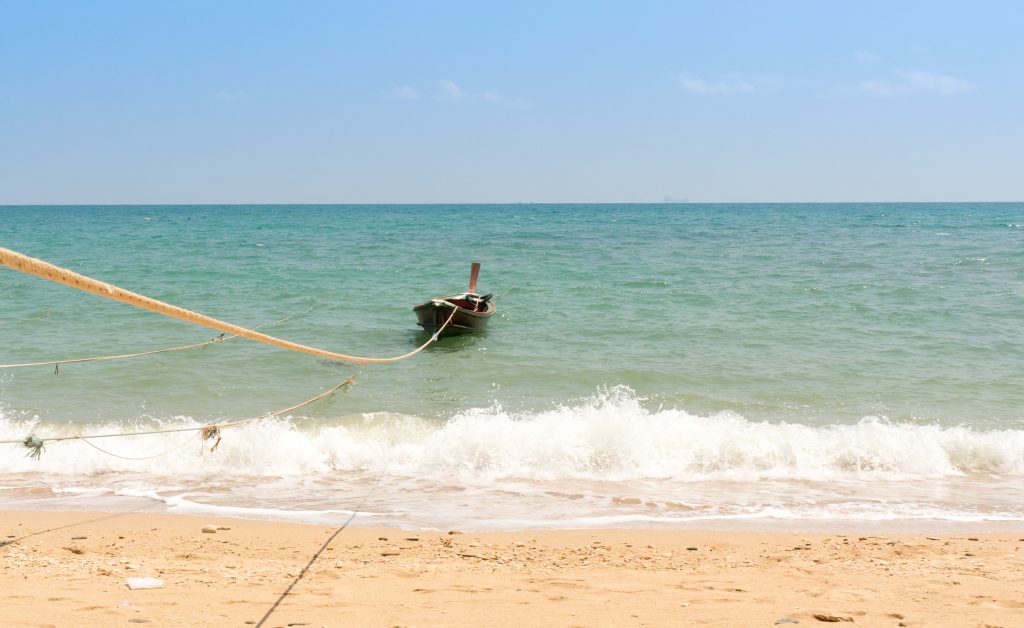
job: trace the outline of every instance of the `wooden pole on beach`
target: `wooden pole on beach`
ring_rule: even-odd
[[[473,262],[471,266],[471,272],[469,285],[468,292],[472,293],[476,293],[476,287],[478,276],[481,266],[480,262]]]

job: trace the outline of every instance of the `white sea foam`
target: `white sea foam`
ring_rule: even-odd
[[[699,416],[677,409],[650,409],[630,389],[618,388],[543,412],[513,413],[496,406],[465,411],[440,422],[382,412],[315,422],[309,419],[268,419],[225,431],[216,451],[203,451],[195,432],[94,440],[109,452],[148,460],[123,460],[74,440],[48,443],[39,460],[29,458],[20,443],[0,445],[0,480],[4,507],[119,510],[149,500],[177,513],[339,524],[358,510],[361,522],[417,528],[504,529],[546,527],[733,525],[768,527],[795,521],[828,527],[833,522],[945,522],[951,525],[1019,526],[1024,519],[1024,496],[1020,488],[1024,467],[1024,430],[981,430],[968,427],[902,423],[868,416],[853,424],[813,425],[752,420],[730,412]],[[30,432],[43,437],[202,426],[191,418],[70,426],[0,416],[0,440],[22,441]]]
[[[164,503],[168,506],[168,511],[179,514],[206,515],[261,519],[266,519],[333,524],[352,516],[352,511],[332,509],[314,510],[267,508],[247,506],[230,506],[207,504],[191,500],[180,495],[163,496],[158,491],[150,489],[126,489],[117,491],[118,496],[138,497]],[[361,517],[374,517],[373,513],[363,511],[359,513]]]
[[[20,445],[0,445],[0,473],[44,473],[48,475],[95,475],[121,471],[176,478],[243,476],[288,477],[349,471],[387,472],[422,478],[473,480],[515,478],[545,481],[569,480],[620,481],[651,479],[687,482],[774,480],[832,481],[877,479],[904,480],[985,474],[1003,476],[1024,476],[1024,430],[977,430],[969,427],[898,423],[879,417],[865,417],[856,423],[819,426],[751,420],[729,412],[700,417],[678,409],[647,409],[629,389],[617,388],[576,403],[537,413],[509,413],[498,407],[472,409],[440,423],[394,414],[368,414],[317,426],[307,421],[269,419],[226,431],[217,451],[204,453],[194,432],[95,440],[104,450],[130,457],[158,456],[149,460],[125,460],[107,455],[79,441],[49,443],[38,462],[23,455]],[[32,432],[42,437],[119,432],[153,427],[152,423],[45,426],[34,420],[11,420],[0,415],[0,440],[22,439]],[[195,420],[181,417],[163,423],[164,427],[200,426]]]

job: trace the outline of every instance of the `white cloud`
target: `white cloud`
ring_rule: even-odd
[[[396,85],[381,93],[383,97],[414,101],[428,98],[440,103],[484,103],[494,105],[500,105],[514,109],[531,109],[534,105],[529,101],[518,98],[508,98],[496,89],[490,89],[478,90],[465,88],[453,80],[449,79],[440,79],[424,89],[409,85]]]
[[[782,80],[775,77],[757,77],[731,74],[715,80],[709,80],[689,74],[682,74],[675,77],[676,82],[687,92],[700,95],[721,95],[744,94],[779,88],[782,84]]]
[[[461,100],[464,96],[462,88],[452,80],[445,79],[437,81],[442,93],[442,98],[448,100]]]
[[[219,101],[228,103],[240,101],[246,99],[246,94],[240,90],[231,90],[222,88],[216,92],[215,97]]]
[[[916,93],[931,93],[943,95],[950,95],[964,93],[974,90],[975,85],[963,79],[947,75],[921,71],[901,71],[895,71],[899,78],[895,80],[871,80],[863,81],[857,86],[860,91],[877,96],[889,97],[905,95]]]
[[[439,89],[435,99],[444,102],[482,102],[494,104],[506,104],[512,107],[514,103],[523,101],[507,101],[503,95],[498,91],[494,89],[488,89],[480,91],[465,89],[454,81],[447,79],[443,79],[436,82]]]
[[[410,86],[404,85],[400,86],[393,87],[393,95],[399,99],[406,100],[419,100],[421,96],[418,90]]]
[[[946,75],[919,71],[908,71],[900,73],[907,82],[916,89],[944,94],[952,94],[968,92],[974,89],[974,85],[966,80]]]

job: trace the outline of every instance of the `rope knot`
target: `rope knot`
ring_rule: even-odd
[[[39,460],[44,449],[44,440],[32,434],[23,441],[23,445],[30,450],[26,455],[32,459]]]
[[[217,449],[221,441],[221,431],[219,426],[213,425],[207,425],[202,428],[201,433],[201,438],[205,447],[206,442],[215,439],[215,441],[209,450],[211,453]]]

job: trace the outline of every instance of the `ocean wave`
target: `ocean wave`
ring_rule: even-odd
[[[936,478],[982,474],[1005,476],[1024,475],[1024,430],[978,430],[968,427],[893,422],[883,417],[865,417],[856,423],[821,426],[752,420],[728,411],[701,417],[676,408],[648,409],[629,388],[619,387],[539,413],[510,413],[497,406],[464,411],[443,422],[387,413],[367,414],[319,424],[307,419],[267,419],[225,431],[216,451],[204,451],[195,432],[96,440],[97,444],[111,453],[150,460],[126,460],[105,454],[79,441],[49,443],[38,461],[22,455],[20,445],[0,445],[0,473],[97,474],[127,471],[174,477],[239,476],[286,477],[347,471],[386,472],[424,478],[579,480],[615,481],[651,479],[693,482],[712,480],[743,481],[762,479],[824,481],[839,480]],[[36,419],[13,419],[0,414],[0,440],[22,439],[32,432],[42,437],[132,431],[147,428],[199,427],[203,424],[185,416],[162,422],[107,423],[83,426],[43,425]]]

